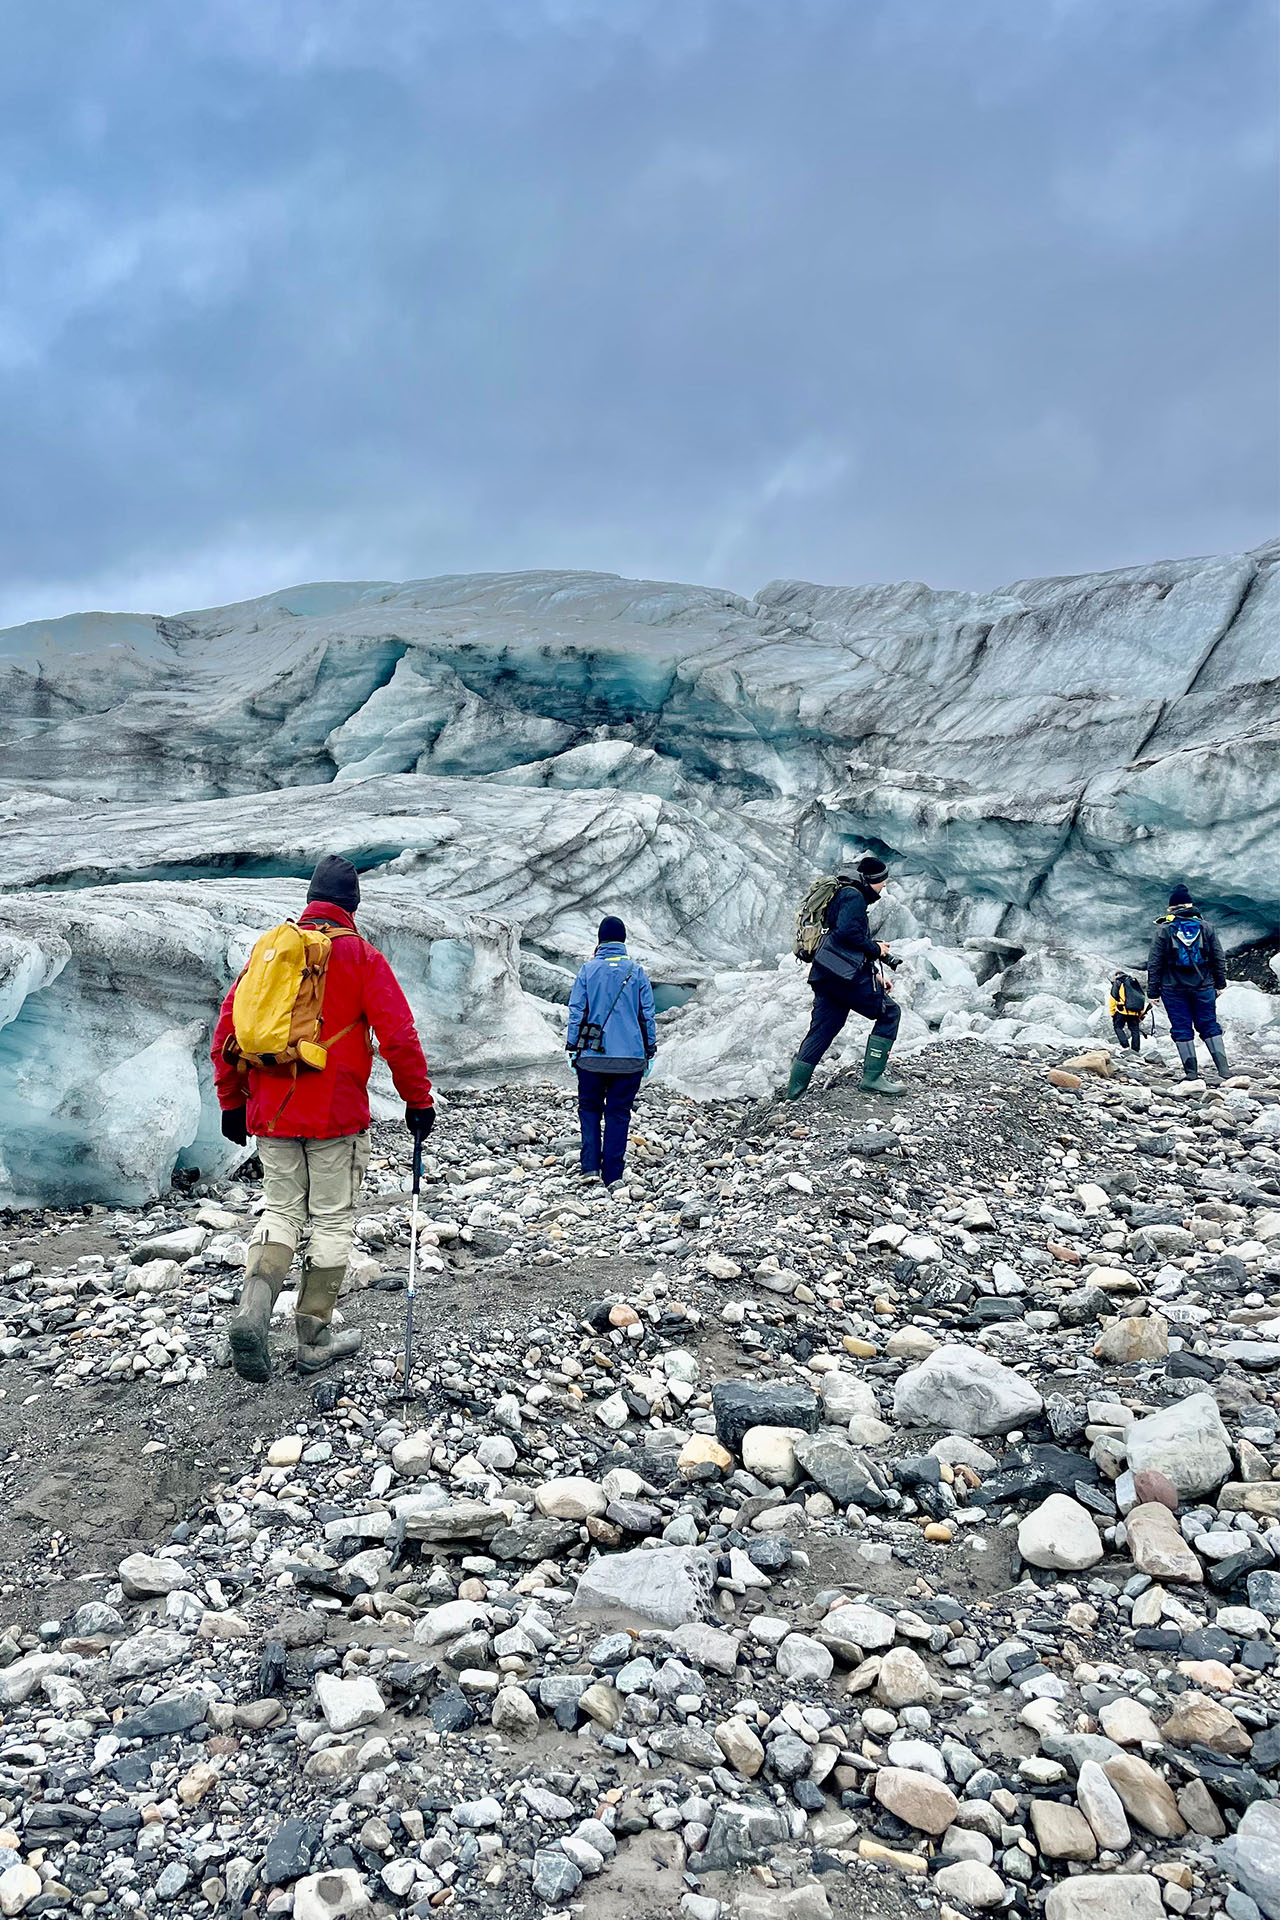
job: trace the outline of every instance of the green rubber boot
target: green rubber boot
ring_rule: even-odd
[[[785,1098],[789,1101],[794,1101],[801,1097],[809,1087],[815,1069],[813,1065],[796,1058],[792,1063]]]
[[[892,1042],[873,1034],[868,1039],[865,1051],[861,1090],[887,1097],[896,1097],[904,1095],[906,1091],[905,1085],[885,1076],[885,1068],[891,1050]]]
[[[1194,1040],[1175,1042],[1179,1057],[1183,1066],[1185,1079],[1193,1081],[1201,1078],[1198,1065]]]
[[[298,1369],[305,1373],[313,1373],[358,1353],[362,1344],[362,1333],[355,1329],[333,1333],[330,1323],[345,1273],[345,1267],[319,1268],[307,1263],[295,1313]]]
[[[285,1282],[293,1257],[293,1249],[282,1243],[267,1241],[250,1246],[246,1259],[245,1278],[237,1313],[229,1325],[228,1334],[233,1367],[240,1378],[262,1385],[270,1379],[269,1328],[272,1311]]]

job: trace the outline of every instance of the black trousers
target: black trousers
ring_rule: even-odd
[[[873,1034],[892,1043],[897,1033],[901,1016],[901,1008],[881,987],[871,967],[847,981],[814,964],[809,981],[815,997],[810,1026],[796,1056],[799,1061],[816,1066],[844,1027],[850,1014],[856,1012],[873,1021]]]
[[[581,1170],[584,1175],[600,1174],[605,1185],[611,1185],[621,1177],[624,1167],[631,1111],[643,1078],[643,1073],[605,1074],[584,1070],[580,1066],[577,1070],[581,1143]]]
[[[1118,1013],[1112,1016],[1113,1030],[1122,1047],[1131,1049],[1137,1054],[1141,1049],[1141,1029],[1139,1020]]]

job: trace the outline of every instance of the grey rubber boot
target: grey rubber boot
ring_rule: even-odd
[[[814,1066],[797,1058],[792,1061],[789,1080],[784,1097],[789,1101],[794,1101],[801,1097],[808,1088],[815,1070]]]
[[[906,1085],[885,1076],[885,1069],[893,1042],[877,1036],[873,1033],[868,1040],[865,1051],[861,1090],[878,1094],[887,1097],[896,1097],[906,1094]]]
[[[1231,1070],[1226,1053],[1224,1039],[1220,1036],[1215,1036],[1208,1039],[1207,1044],[1220,1079],[1224,1080],[1230,1075]]]
[[[293,1257],[293,1249],[278,1242],[267,1241],[250,1246],[246,1259],[245,1277],[237,1313],[229,1325],[228,1334],[233,1368],[240,1377],[258,1385],[270,1379],[269,1328],[272,1311],[285,1282]]]
[[[345,1267],[320,1268],[308,1264],[304,1269],[304,1277],[295,1312],[298,1369],[306,1373],[318,1372],[339,1360],[351,1357],[360,1351],[363,1335],[358,1329],[333,1333],[330,1324],[345,1273]]]
[[[1201,1078],[1198,1065],[1194,1040],[1175,1042],[1178,1054],[1183,1066],[1185,1080],[1197,1080]]]

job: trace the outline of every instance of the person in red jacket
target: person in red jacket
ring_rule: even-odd
[[[327,928],[334,936],[325,982],[320,1042],[333,1035],[324,1069],[245,1067],[226,1046],[232,1037],[235,986],[226,994],[216,1026],[211,1050],[224,1137],[241,1146],[254,1134],[264,1174],[265,1209],[249,1241],[241,1303],[228,1329],[233,1365],[242,1378],[261,1383],[270,1377],[268,1333],[271,1314],[305,1231],[310,1230],[295,1314],[298,1368],[311,1373],[360,1350],[360,1332],[333,1333],[330,1325],[349,1259],[355,1209],[369,1157],[369,1081],[375,1037],[406,1109],[406,1124],[416,1141],[429,1135],[435,1119],[431,1083],[410,1007],[387,959],[355,932],[354,915],[360,896],[358,874],[346,859],[328,854],[315,867],[300,925]]]

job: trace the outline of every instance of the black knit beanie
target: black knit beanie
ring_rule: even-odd
[[[353,916],[360,902],[360,889],[358,873],[350,861],[341,856],[329,854],[322,857],[315,867],[308,889],[307,903],[321,902],[337,906]]]
[[[625,943],[626,937],[626,929],[622,920],[615,916],[606,916],[600,923],[598,930],[598,944]]]
[[[1169,904],[1171,908],[1193,905],[1193,898],[1185,883],[1180,883],[1172,889],[1169,898]]]
[[[885,862],[875,855],[868,854],[859,861],[857,869],[859,876],[869,884],[876,884],[888,878],[889,870]]]

